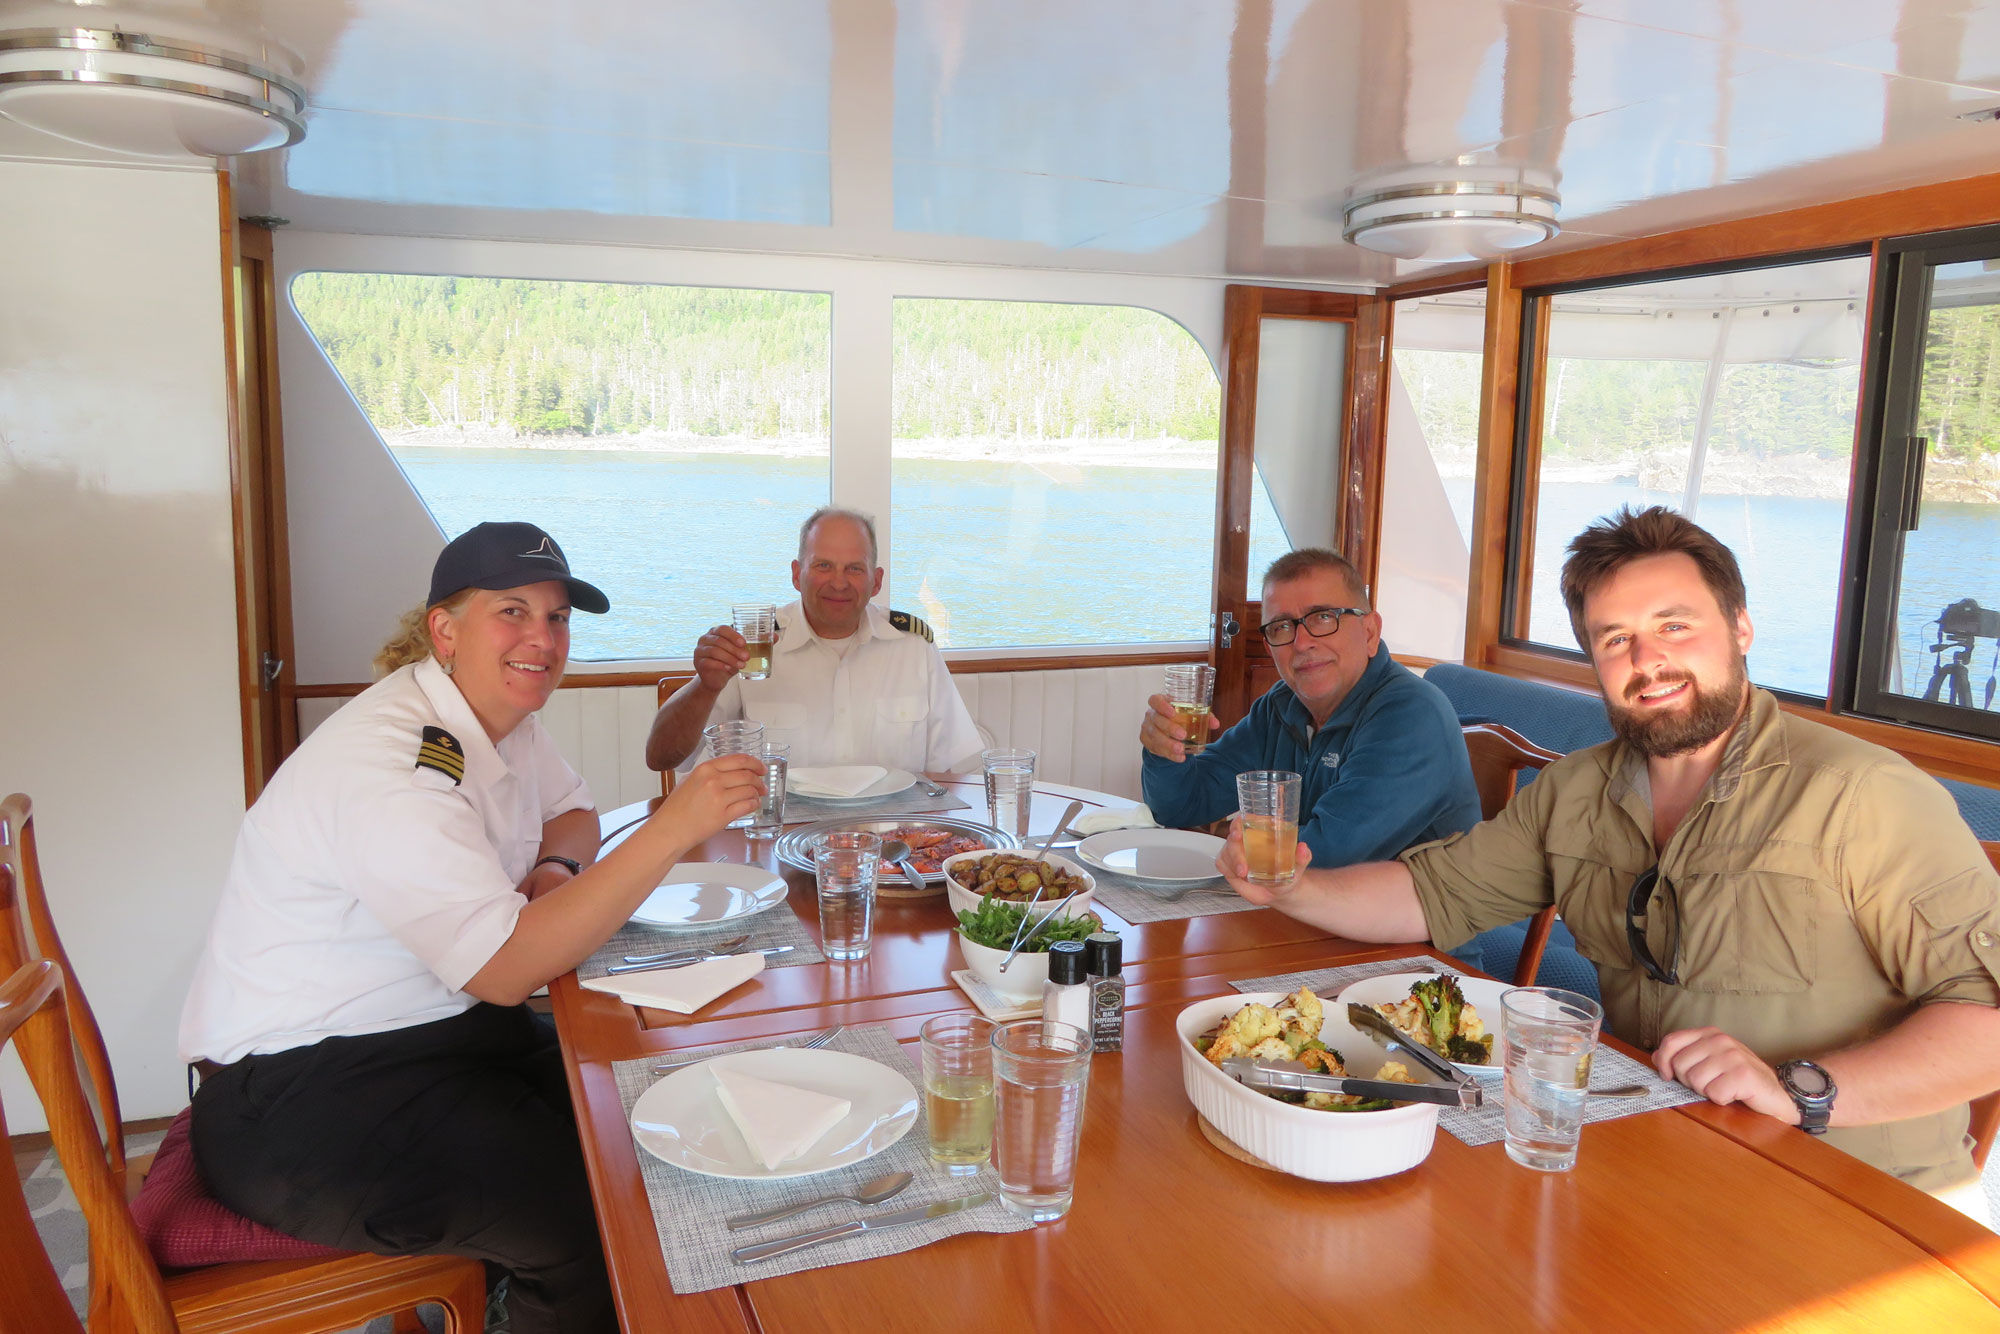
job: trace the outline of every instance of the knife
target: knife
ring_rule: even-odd
[[[722,953],[715,953],[643,963],[610,965],[606,971],[609,976],[642,971],[672,969],[689,966],[715,958],[730,957]],[[739,951],[735,953],[753,953],[770,956],[792,951],[795,946],[783,945],[748,951]]]
[[[1346,1015],[1351,1026],[1371,1034],[1387,1046],[1400,1049],[1431,1074],[1455,1084],[1468,1082],[1470,1077],[1420,1042],[1398,1028],[1373,1007],[1349,1002]]]
[[[1224,1059],[1220,1068],[1249,1087],[1261,1090],[1342,1094],[1404,1102],[1424,1102],[1467,1108],[1483,1106],[1483,1090],[1475,1083],[1445,1085],[1378,1080],[1316,1073],[1297,1061],[1239,1058]]]
[[[908,1208],[876,1217],[864,1218],[833,1226],[735,1249],[730,1254],[737,1263],[748,1263],[771,1258],[836,1238],[919,1223],[985,1205],[995,1198],[989,1191],[961,1198]]]

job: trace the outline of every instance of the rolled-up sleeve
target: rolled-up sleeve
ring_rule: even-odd
[[[1501,813],[1464,834],[1410,848],[1400,858],[1410,870],[1432,942],[1441,949],[1454,948],[1483,931],[1519,920],[1553,903],[1553,886],[1546,849],[1546,834],[1558,787],[1546,776],[1522,789]]]
[[[1848,808],[1840,874],[1855,924],[1898,991],[1921,1002],[1954,1001],[2000,1006],[2000,878],[1948,795],[1932,778],[1907,765],[1890,762],[1871,768],[1856,781]]]

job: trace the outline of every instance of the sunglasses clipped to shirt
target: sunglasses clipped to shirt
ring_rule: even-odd
[[[1678,967],[1680,952],[1680,909],[1677,894],[1672,884],[1655,865],[1641,872],[1633,883],[1626,908],[1626,932],[1628,945],[1635,960],[1651,979],[1669,986],[1679,985]],[[1646,936],[1648,924],[1647,917],[1656,887],[1663,891],[1671,912],[1671,945],[1668,964],[1663,968],[1649,946]]]
[[[1348,607],[1344,608],[1312,608],[1299,618],[1279,618],[1263,624],[1260,629],[1267,643],[1273,646],[1283,646],[1293,642],[1301,625],[1313,638],[1325,638],[1337,633],[1343,616],[1362,616],[1367,614],[1363,609]]]

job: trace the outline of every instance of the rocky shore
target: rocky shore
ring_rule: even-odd
[[[1702,490],[1705,495],[1781,496],[1801,498],[1839,500],[1848,496],[1850,481],[1850,460],[1809,454],[1761,457],[1712,451],[1703,462]],[[1652,491],[1678,493],[1686,489],[1687,457],[1684,451],[1659,450],[1617,461],[1544,460],[1540,473],[1546,481],[1634,485]],[[1927,462],[1925,494],[1934,500],[2000,505],[2000,454],[1972,461],[1933,457]],[[1442,477],[1468,479],[1476,472],[1474,452],[1467,449],[1438,457]]]
[[[384,433],[391,449],[416,448],[497,450],[524,449],[605,452],[640,452],[750,455],[789,458],[823,455],[827,442],[819,437],[682,436],[656,432],[613,435],[524,435],[510,429],[472,426],[426,428]],[[1217,443],[1166,438],[1146,439],[1103,438],[1025,440],[1011,437],[954,437],[895,441],[897,458],[1161,468],[1215,468]]]

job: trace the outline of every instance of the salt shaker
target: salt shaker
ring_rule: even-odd
[[[1085,1032],[1091,1030],[1090,990],[1085,981],[1085,945],[1073,940],[1052,943],[1048,952],[1048,977],[1043,990],[1042,1016],[1044,1020],[1069,1024]]]

